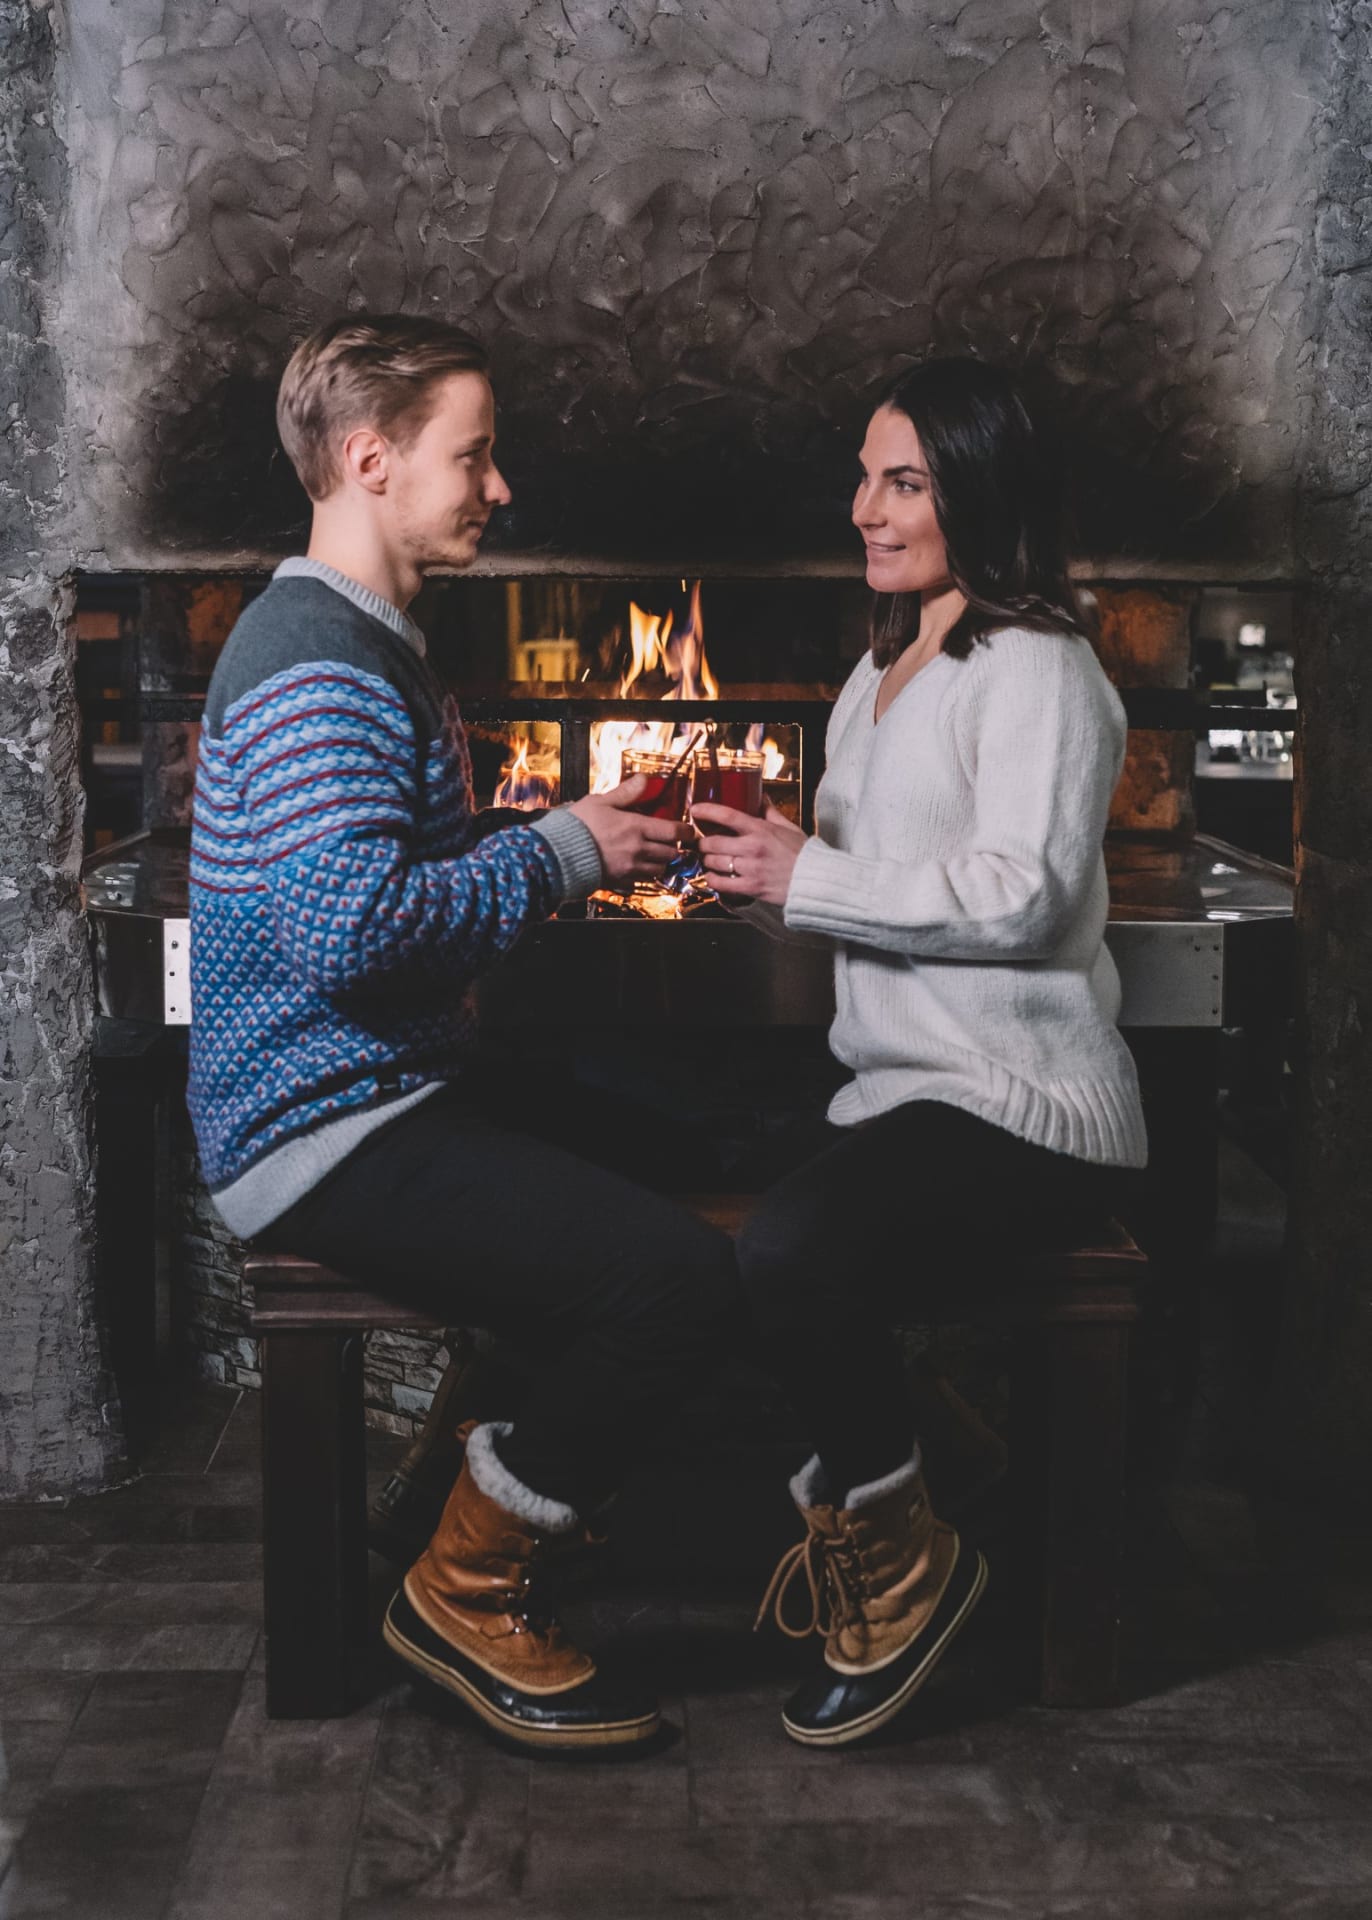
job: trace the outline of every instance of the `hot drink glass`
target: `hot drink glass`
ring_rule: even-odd
[[[620,780],[626,781],[636,775],[644,775],[646,783],[643,794],[630,810],[646,816],[675,822],[684,820],[687,808],[688,777],[685,765],[671,755],[628,748],[621,755]]]
[[[696,753],[691,786],[691,805],[703,802],[723,805],[755,817],[762,817],[765,810],[763,787],[764,757],[760,751],[720,749],[714,758],[705,753]],[[730,830],[712,822],[709,832],[726,833]]]

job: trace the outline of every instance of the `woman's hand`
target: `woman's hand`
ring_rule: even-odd
[[[809,837],[769,803],[762,819],[722,805],[703,802],[692,807],[692,820],[704,828],[699,852],[710,883],[724,901],[759,899],[779,907],[785,903],[796,859]]]

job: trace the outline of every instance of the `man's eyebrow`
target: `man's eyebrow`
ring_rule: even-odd
[[[464,454],[478,451],[493,445],[493,435],[487,434],[475,439],[460,448],[459,453]]]

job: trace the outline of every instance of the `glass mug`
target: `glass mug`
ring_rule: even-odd
[[[699,753],[695,756],[690,793],[692,805],[703,802],[723,805],[755,817],[762,817],[765,810],[763,785],[764,757],[760,751],[720,749],[717,754],[717,765],[712,764],[709,754]],[[717,823],[709,823],[708,832],[727,834],[729,829]]]
[[[621,754],[620,773],[621,783],[641,773],[647,782],[643,794],[630,810],[645,816],[676,822],[684,820],[687,808],[688,776],[685,764],[672,755],[628,748]]]

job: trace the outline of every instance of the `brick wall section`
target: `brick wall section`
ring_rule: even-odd
[[[240,1280],[243,1246],[220,1222],[208,1195],[185,1110],[179,1107],[174,1119],[171,1242],[173,1337],[178,1365],[201,1379],[255,1389],[262,1385],[258,1347],[248,1330],[249,1306]],[[368,1335],[364,1374],[366,1417],[369,1426],[409,1438],[423,1421],[447,1357],[440,1338],[430,1334],[380,1330]]]

